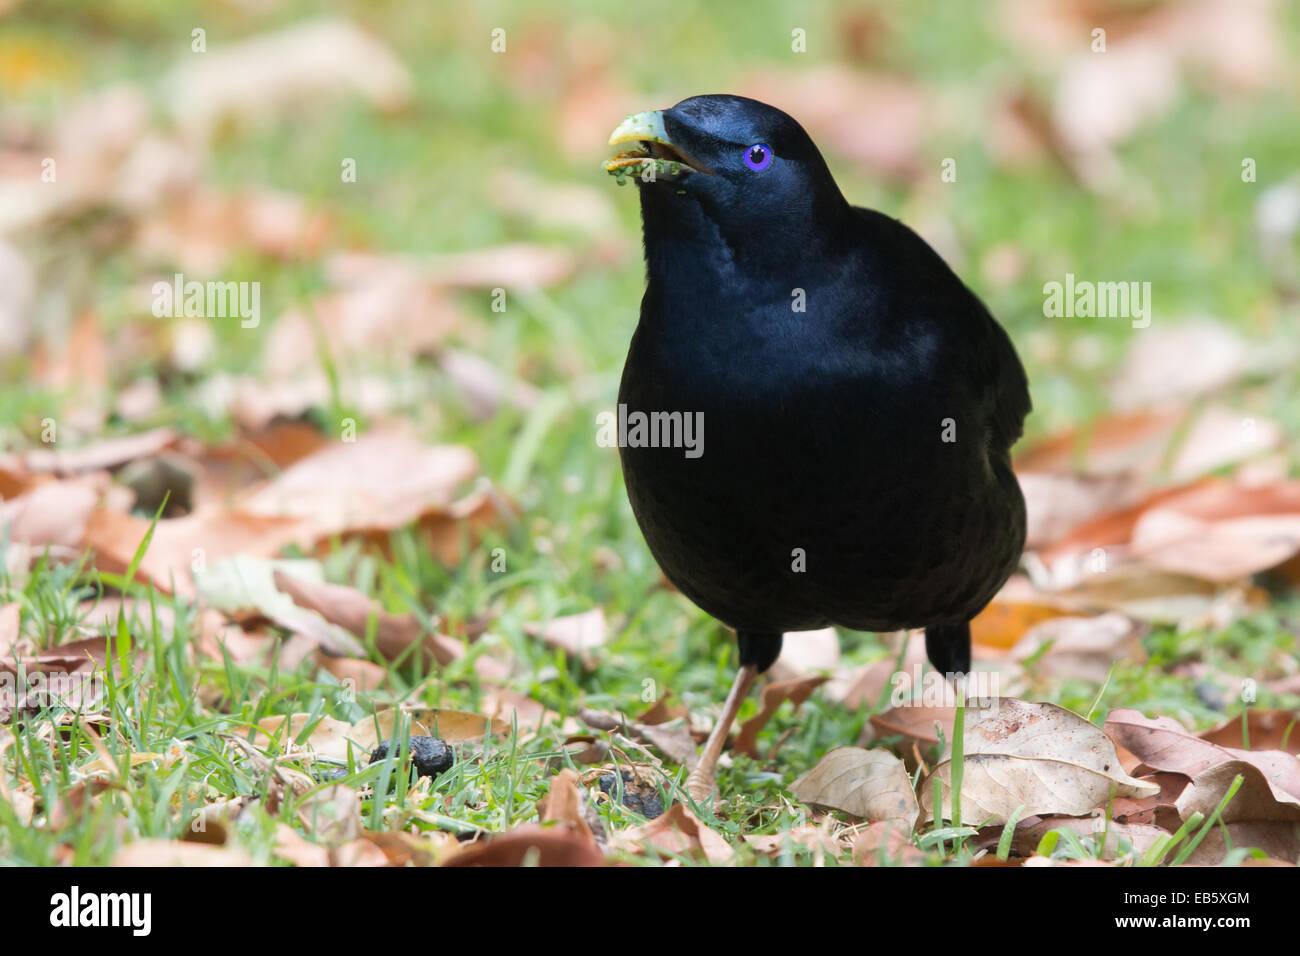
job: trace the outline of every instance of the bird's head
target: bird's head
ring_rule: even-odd
[[[641,187],[643,211],[654,209],[655,218],[687,224],[701,216],[729,242],[738,243],[774,232],[798,235],[814,221],[848,208],[816,145],[796,120],[780,110],[755,100],[731,95],[699,95],[682,101],[670,108],[631,115],[613,131],[610,145],[636,144],[606,161],[605,169],[621,181],[629,176]]]

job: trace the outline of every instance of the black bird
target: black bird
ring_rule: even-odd
[[[740,671],[687,789],[699,800],[713,791],[713,770],[737,710],[757,674],[771,667],[786,632],[837,626],[874,632],[924,627],[928,657],[937,670],[954,676],[970,669],[970,623],[1018,565],[1025,538],[1024,502],[1008,456],[1031,406],[1026,376],[1008,335],[926,241],[896,219],[846,202],[814,142],[794,119],[774,107],[736,95],[689,97],[670,109],[630,115],[609,140],[640,145],[607,161],[606,170],[639,186],[648,283],[621,380],[619,401],[627,421],[619,450],[630,501],[650,550],[675,587],[738,634]],[[683,429],[701,421],[703,442]],[[690,437],[699,447],[666,447]]]

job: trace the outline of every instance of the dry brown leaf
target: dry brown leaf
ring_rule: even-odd
[[[707,859],[710,863],[719,864],[728,861],[735,852],[723,837],[708,827],[682,803],[676,803],[660,816],[646,823],[612,835],[610,842],[614,846],[633,853],[642,853],[653,850],[670,857],[688,856]]]
[[[1206,319],[1193,319],[1181,323],[1155,326],[1135,337],[1122,367],[1111,385],[1108,396],[1113,406],[1121,410],[1144,407],[1164,401],[1186,402],[1194,397],[1219,390],[1230,384],[1252,368],[1268,364],[1271,360],[1265,355],[1252,356],[1250,347],[1235,329],[1223,323]]]
[[[1101,514],[1124,508],[1138,500],[1143,490],[1143,483],[1131,473],[1094,476],[1018,470],[1016,475],[1024,497],[1028,524],[1025,548],[1033,550],[1045,547],[1060,539],[1073,529]]]
[[[1233,847],[1256,846],[1271,857],[1293,863],[1300,855],[1300,798],[1277,787],[1258,766],[1238,760],[1232,760],[1212,767],[1195,776],[1177,800],[1178,813],[1185,819],[1196,811],[1208,818],[1216,809],[1237,775],[1244,778],[1240,789],[1223,809],[1220,819],[1227,826]],[[1221,862],[1226,850],[1222,834],[1215,827],[1186,861],[1194,865],[1213,865]]]
[[[607,625],[603,609],[597,608],[585,612],[555,618],[543,626],[535,625],[525,625],[524,632],[540,638],[549,646],[562,649],[570,656],[580,661],[587,670],[595,668],[595,661],[590,651],[604,645],[607,638]]]
[[[248,851],[235,847],[221,847],[208,844],[157,839],[134,841],[122,847],[115,856],[111,865],[117,867],[211,867],[238,868],[254,866],[254,862]]]
[[[387,612],[360,591],[346,586],[310,580],[275,570],[274,581],[276,587],[291,598],[297,606],[317,612],[327,621],[342,628],[360,640],[365,640],[373,620],[375,647],[387,660],[394,660],[405,654],[412,645],[420,644],[424,667],[447,665],[460,656],[460,644],[449,639],[435,640],[438,635],[424,633],[423,626],[413,613],[393,614]]]
[[[1203,739],[1222,747],[1230,749],[1275,750],[1300,756],[1300,713],[1282,710],[1264,710],[1251,708],[1245,712],[1245,727],[1241,717],[1232,718],[1198,735]],[[1248,733],[1250,747],[1246,746]]]
[[[542,393],[529,383],[507,375],[495,364],[475,354],[456,349],[442,349],[439,355],[439,364],[476,420],[483,421],[492,417],[505,405],[526,412],[535,407]]]
[[[570,825],[578,835],[595,843],[595,838],[584,816],[584,795],[578,784],[578,774],[571,769],[563,768],[551,779],[547,795],[538,804],[539,819],[544,823],[558,822]]]
[[[1046,601],[1020,600],[998,596],[971,621],[971,635],[973,643],[994,648],[1011,649],[1030,629],[1043,622],[1069,613],[1055,604]]]
[[[340,681],[344,686],[363,692],[373,691],[384,683],[388,676],[388,671],[383,667],[370,661],[354,658],[319,655],[320,666]]]
[[[429,735],[448,743],[476,740],[488,735],[508,735],[511,727],[502,720],[464,711],[445,709],[402,706],[403,720],[409,722],[410,733]],[[371,717],[363,718],[351,727],[352,738],[368,749],[392,738],[397,720],[398,709],[390,707]]]
[[[1036,659],[1035,672],[1045,676],[1080,678],[1100,683],[1105,680],[1115,662],[1123,660],[1140,662],[1146,659],[1140,640],[1143,629],[1123,615],[1112,612],[1095,617],[1057,617],[1033,626],[1011,651],[1011,658],[1023,661],[1037,655],[1045,645],[1051,645]]]
[[[476,474],[478,466],[474,453],[461,445],[430,446],[398,432],[375,432],[359,436],[355,442],[337,442],[296,462],[265,486],[249,494],[239,505],[238,514],[263,518],[296,518],[308,524],[317,540],[339,533],[399,529],[430,512],[451,508],[456,490]]]
[[[890,700],[892,689],[896,688],[895,675],[899,670],[908,674],[919,673],[927,662],[923,631],[902,632],[900,638],[905,644],[900,665],[897,649],[892,650],[889,657],[847,671],[843,668],[827,685],[825,693],[828,698],[835,700],[850,708],[865,706],[874,709],[884,700]]]
[[[462,844],[458,850],[447,855],[438,865],[446,867],[486,866],[491,867],[545,866],[576,867],[604,866],[604,858],[592,840],[567,824],[526,824],[513,830],[471,844]]]
[[[871,715],[870,722],[879,738],[899,735],[924,747],[938,746],[940,730],[945,741],[951,741],[955,716],[955,706],[944,706],[905,705],[898,707],[893,707],[881,713]]]
[[[755,759],[761,759],[757,744],[757,736],[784,702],[791,701],[797,709],[820,686],[829,679],[824,676],[813,676],[769,683],[762,690],[760,712],[742,724],[738,735],[733,745],[733,752],[745,754]]]
[[[1181,773],[1157,772],[1138,776],[1139,780],[1154,784],[1160,788],[1158,793],[1148,797],[1140,798],[1116,797],[1110,802],[1110,809],[1113,819],[1118,822],[1152,824],[1176,830],[1180,824],[1176,816],[1176,800],[1190,782],[1191,778]]]
[[[361,643],[348,631],[333,624],[314,611],[299,606],[276,585],[274,576],[278,571],[303,576],[318,576],[323,573],[317,563],[302,560],[273,562],[263,559],[238,557],[218,560],[195,569],[193,576],[198,592],[206,605],[229,614],[254,613],[336,656],[359,656],[365,652]]]
[[[832,673],[839,667],[840,659],[838,632],[833,627],[812,631],[785,633],[780,654],[768,672],[768,676],[774,681],[782,682],[815,674]]]
[[[182,126],[202,139],[212,134],[221,122],[229,118],[268,124],[292,110],[346,94],[357,94],[382,110],[395,110],[409,103],[414,83],[406,67],[381,42],[344,19],[323,19],[294,25],[276,32],[256,36],[195,56],[188,56],[173,70],[166,85],[173,115]]]
[[[858,866],[890,864],[909,866],[925,865],[925,853],[911,842],[911,828],[894,821],[876,821],[859,832],[853,847],[853,861]]]
[[[224,509],[205,509],[180,518],[158,520],[151,542],[137,570],[137,580],[153,583],[162,593],[192,597],[196,595],[193,569],[221,558],[233,557],[270,558],[290,544],[303,542],[309,529],[299,519],[252,516],[229,512]],[[96,567],[100,570],[121,574],[127,571],[139,546],[149,532],[152,521],[138,516],[102,508],[92,513],[85,529],[84,544],[94,551]]]
[[[518,692],[505,688],[488,689],[482,696],[479,703],[486,716],[496,719],[509,728],[512,723],[517,726],[521,734],[536,733],[544,723],[556,721],[559,715],[546,709],[541,703]]]
[[[382,850],[389,866],[414,866],[423,867],[436,865],[438,860],[459,846],[454,834],[443,832],[435,832],[419,836],[409,833],[397,831],[367,831],[361,836]]]
[[[276,855],[298,866],[307,867],[326,867],[330,863],[328,847],[309,841],[286,823],[278,823],[276,827],[276,840],[272,852]]]
[[[805,804],[841,810],[857,818],[872,821],[897,821],[911,830],[919,816],[917,800],[908,774],[901,760],[884,750],[867,750],[855,747],[839,747],[830,751],[809,771],[796,780],[790,787],[791,794]]]
[[[1016,828],[1012,843],[1012,852],[1019,856],[1032,856],[1044,836],[1052,830],[1069,829],[1084,838],[1092,837],[1096,846],[1105,833],[1105,843],[1098,847],[1101,859],[1114,860],[1126,854],[1137,860],[1160,839],[1169,833],[1160,827],[1145,823],[1109,821],[1102,815],[1089,817],[1045,816]],[[1127,843],[1128,849],[1121,852],[1121,842]]]
[[[807,823],[776,834],[745,835],[743,838],[746,844],[760,854],[776,857],[789,846],[811,849],[837,858],[843,855],[849,847],[845,840],[834,835],[825,826],[812,823]],[[841,829],[840,834],[854,834],[854,829],[848,827]],[[826,821],[835,822],[827,816]]]
[[[76,449],[39,449],[0,457],[0,467],[28,472],[67,475],[98,471],[110,471],[135,460],[152,456],[176,445],[180,436],[171,428],[160,428],[131,435],[100,440]]]
[[[108,491],[107,475],[99,474],[41,483],[12,500],[0,502],[0,535],[9,541],[26,543],[38,548],[49,546],[79,549],[97,506]]]
[[[1016,471],[1070,474],[1078,470],[1093,476],[1134,474],[1145,479],[1156,475],[1172,454],[1168,464],[1169,481],[1179,483],[1191,481],[1211,471],[1269,451],[1279,443],[1281,434],[1277,424],[1229,410],[1221,405],[1210,405],[1196,412],[1181,408],[1142,411],[1102,418],[1083,428],[1070,430],[1036,442],[1016,458]]]
[[[1185,574],[1215,582],[1226,583],[1279,566],[1300,553],[1300,510],[1293,514],[1270,514],[1207,522],[1172,508],[1155,508],[1145,512],[1134,527],[1131,545],[1133,554],[1147,565],[1170,572]]]
[[[1144,764],[1156,770],[1181,773],[1192,778],[1217,765],[1233,759],[1232,751],[1194,735],[1179,722],[1169,717],[1146,718],[1138,711],[1125,708],[1110,711],[1105,724],[1105,732],[1113,739],[1141,759]]]
[[[1160,791],[1155,784],[1136,780],[1123,771],[1114,743],[1102,730],[1076,714],[1052,704],[1030,703],[1012,698],[1000,698],[983,707],[967,708],[961,799],[964,818],[991,824],[1005,822],[1019,807],[1024,815],[1062,814],[1080,816],[1106,804],[1112,795],[1144,798]],[[920,785],[921,807],[926,813],[931,810],[935,779],[943,781],[943,815],[951,818],[951,745],[933,772]]]
[[[359,838],[363,830],[360,798],[353,788],[344,784],[333,784],[308,795],[296,808],[298,818],[309,833],[315,835],[321,843],[329,847],[338,848]]]
[[[266,750],[274,741],[282,751],[291,751],[307,747],[319,755],[341,762],[347,761],[350,745],[354,760],[358,762],[373,748],[373,732],[368,739],[359,727],[331,717],[305,713],[274,715],[260,720],[251,742]],[[316,721],[315,726],[300,745],[296,741],[306,727]]]
[[[427,266],[428,275],[436,283],[450,287],[471,288],[479,287],[530,288],[551,285],[569,278],[575,272],[578,262],[572,251],[559,246],[543,246],[530,243],[513,243],[506,245],[453,254],[436,256],[430,259]]]
[[[665,723],[671,720],[681,718],[685,719],[689,717],[689,709],[682,703],[668,703],[673,697],[672,691],[667,688],[660,688],[660,692],[658,697],[651,706],[644,711],[636,718],[636,722],[647,725],[655,725]]]

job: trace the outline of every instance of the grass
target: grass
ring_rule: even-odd
[[[481,653],[506,652],[519,663],[511,686],[568,719],[580,707],[638,712],[647,679],[698,709],[719,703],[736,662],[732,637],[681,597],[664,591],[627,505],[615,452],[594,444],[595,413],[611,406],[643,283],[639,261],[631,254],[612,268],[587,268],[556,288],[511,294],[506,313],[492,313],[486,293],[464,293],[457,304],[475,320],[475,350],[538,384],[544,397],[529,413],[508,410],[480,423],[427,363],[413,366],[431,392],[399,408],[429,440],[466,443],[481,456],[482,470],[520,502],[520,517],[446,568],[400,532],[386,561],[343,545],[324,559],[328,579],[357,586],[387,608],[455,622],[491,614]],[[609,190],[623,237],[637,234],[635,195],[603,182],[600,141],[580,160],[557,150],[544,91],[530,93],[486,52],[489,27],[504,25],[516,47],[598,10],[608,30],[583,43],[611,42],[609,76],[645,92],[648,107],[728,84],[760,63],[784,69],[832,60],[828,52],[793,64],[787,46],[792,14],[784,4],[656,5],[656,15],[590,3],[458,4],[456,13],[411,0],[341,6],[391,43],[416,76],[416,105],[403,117],[382,117],[357,104],[305,112],[274,128],[230,131],[216,142],[207,176],[227,188],[255,183],[300,194],[335,219],[339,234],[358,247],[431,254],[524,239],[584,248],[592,239],[497,211],[486,170],[525,155],[531,175]],[[1129,205],[1097,199],[1047,162],[1012,172],[993,162],[974,124],[952,123],[945,138],[924,145],[923,163],[961,156],[959,187],[924,198],[833,155],[832,166],[852,198],[908,219],[933,211],[949,218],[964,253],[958,268],[1020,343],[1036,396],[1031,436],[1090,418],[1107,408],[1098,373],[1123,355],[1133,336],[1125,323],[1044,321],[1039,282],[991,283],[982,267],[1008,242],[1023,252],[1025,277],[1141,275],[1156,287],[1160,315],[1220,314],[1254,338],[1296,338],[1297,316],[1271,293],[1272,277],[1252,250],[1253,192],[1234,174],[1244,150],[1258,160],[1264,184],[1280,180],[1294,159],[1295,102],[1269,96],[1229,103],[1194,89],[1179,108],[1138,135],[1123,156],[1148,201]],[[113,625],[110,709],[97,737],[71,713],[16,725],[3,771],[35,781],[42,808],[62,808],[59,826],[25,827],[0,799],[0,861],[18,865],[107,864],[125,841],[183,836],[195,807],[250,796],[233,837],[258,862],[275,863],[274,767],[253,761],[236,739],[269,714],[306,713],[352,722],[392,700],[476,711],[483,695],[469,656],[432,678],[409,666],[392,666],[383,691],[350,697],[335,678],[310,666],[253,668],[189,655],[200,625],[193,606],[77,564],[39,560],[29,574],[0,579],[0,600],[21,602],[25,629],[47,648],[101,622],[80,604],[121,590],[136,601]],[[138,0],[27,6],[6,48],[39,51],[46,66],[17,91],[37,117],[57,117],[81,91],[124,78],[143,82],[160,99],[159,80],[195,24],[205,24],[212,44],[301,19],[311,6],[291,1],[263,14],[232,7]],[[570,763],[559,727],[463,747],[461,761],[435,781],[411,787],[393,760],[349,764],[347,783],[367,789],[365,827],[501,831],[531,821],[555,769]],[[1156,627],[1143,639],[1148,661],[1117,661],[1108,682],[1036,679],[1029,695],[1102,719],[1116,705],[1169,714],[1200,728],[1243,711],[1240,702],[1216,706],[1171,667],[1191,659],[1230,673],[1254,674],[1272,654],[1294,647],[1295,600],[1215,631]],[[783,707],[762,736],[764,747],[785,736],[775,762],[737,757],[717,780],[726,803],[699,812],[754,865],[809,865],[815,853],[793,843],[771,860],[745,847],[738,834],[788,832],[809,818],[784,789],[831,747],[859,740],[869,716],[814,696],[796,713]],[[922,78],[939,99],[954,102],[1013,80],[1044,90],[1049,82],[976,8],[896,3],[884,8],[898,39],[877,66]],[[153,321],[128,292],[140,268],[125,249],[95,245],[89,229],[32,237],[76,299],[96,303],[110,336]],[[230,268],[263,281],[263,327],[255,332],[220,324],[207,372],[255,373],[275,317],[325,288],[319,261],[274,261],[244,254]],[[11,357],[0,376],[0,444],[26,448],[72,396],[32,384],[27,359]],[[524,633],[524,624],[597,606],[606,609],[615,635],[590,672]],[[156,420],[210,442],[233,434],[232,424],[197,405],[195,379],[170,379]],[[1300,435],[1294,377],[1250,390],[1243,400]],[[815,43],[831,44],[840,3],[796,13]],[[843,656],[852,664],[890,656],[876,635],[844,633]],[[967,831],[955,821],[921,842],[933,864]],[[327,434],[355,412],[342,392],[313,416]],[[115,374],[115,384],[159,375],[158,358],[146,352]],[[614,799],[596,810],[611,832],[643,821]],[[105,757],[118,769],[85,801],[84,767]],[[364,174],[354,188],[338,184],[338,156],[355,156]],[[1070,832],[1039,848],[1061,856],[1089,852]],[[489,555],[504,548],[507,571],[493,572]],[[1262,690],[1256,706],[1290,704]],[[164,755],[133,766],[131,754]],[[299,806],[326,785],[288,800]]]

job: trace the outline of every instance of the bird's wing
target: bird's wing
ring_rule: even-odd
[[[891,277],[890,287],[910,291],[885,305],[893,314],[893,321],[927,323],[942,333],[941,337],[952,344],[949,361],[961,361],[967,373],[957,378],[969,380],[979,393],[971,396],[980,409],[994,446],[1005,453],[1023,434],[1023,423],[1032,408],[1026,373],[1007,332],[929,244],[906,225],[877,211],[855,207],[884,275]],[[925,290],[919,298],[915,290]]]

